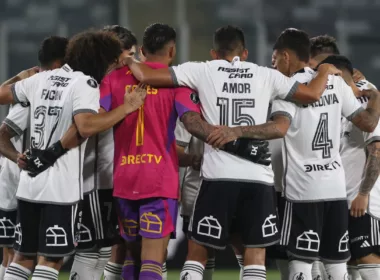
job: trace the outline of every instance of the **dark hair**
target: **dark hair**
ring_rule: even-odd
[[[319,35],[321,36],[317,36],[310,39],[311,45],[311,57],[314,57],[321,54],[332,54],[339,55],[340,53],[338,47],[336,43],[336,39],[334,37],[327,35]]]
[[[136,36],[128,29],[124,27],[117,25],[114,25],[110,26],[106,26],[102,29],[105,31],[112,32],[118,37],[122,44],[122,46],[124,50],[128,50],[138,43],[137,40]]]
[[[103,31],[87,31],[76,35],[70,40],[68,45],[65,60],[74,71],[80,71],[92,77],[99,83],[101,82],[111,64],[116,62],[122,52],[122,46],[115,34]]]
[[[166,24],[156,23],[147,27],[144,32],[143,39],[143,50],[151,54],[154,54],[163,49],[168,43],[172,41],[176,42],[176,33],[175,29]]]
[[[347,57],[340,55],[332,55],[330,56],[329,56],[318,65],[318,66],[323,63],[328,63],[333,65],[340,70],[345,70],[352,74],[353,76],[353,67],[351,62]]]
[[[38,58],[39,62],[42,67],[48,67],[54,62],[58,60],[59,60],[62,64],[65,57],[66,51],[67,46],[69,42],[67,38],[55,36],[51,36],[44,39],[41,44],[38,53]]]
[[[213,45],[214,45],[214,49],[220,56],[224,57],[232,53],[237,52],[242,52],[245,48],[245,38],[243,30],[241,28],[229,25],[217,29],[214,34]]]
[[[281,50],[288,49],[295,52],[295,53],[299,59],[304,62],[308,62],[310,58],[310,42],[308,34],[304,31],[293,28],[288,28],[283,31],[278,38],[272,50]]]

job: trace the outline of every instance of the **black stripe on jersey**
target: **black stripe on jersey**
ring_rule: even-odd
[[[361,97],[357,97],[357,100],[362,104],[367,103],[369,101],[368,97],[364,96],[359,96]]]
[[[303,68],[301,69],[300,69],[292,74],[291,77],[295,76],[297,74],[301,73],[305,73],[305,69]]]

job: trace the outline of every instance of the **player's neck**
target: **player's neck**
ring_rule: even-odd
[[[147,55],[146,58],[146,62],[158,63],[166,65],[169,65],[170,64],[170,60],[167,57],[154,55]]]
[[[289,76],[291,76],[295,73],[303,69],[308,66],[308,64],[304,62],[300,61],[296,61],[296,62],[290,64],[289,70],[290,70]]]

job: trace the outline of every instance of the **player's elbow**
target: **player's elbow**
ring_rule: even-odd
[[[86,139],[94,135],[95,133],[93,128],[90,123],[91,122],[83,121],[81,122],[76,123],[77,128],[78,132],[81,137]]]
[[[376,129],[377,125],[378,124],[373,122],[371,123],[367,123],[363,124],[360,128],[362,131],[370,133],[374,131]]]

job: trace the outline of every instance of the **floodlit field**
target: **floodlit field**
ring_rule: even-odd
[[[239,271],[237,270],[227,270],[225,271],[221,270],[217,270],[214,274],[213,280],[238,280],[239,278]],[[267,280],[280,280],[279,272],[275,271],[269,271],[267,274]],[[169,273],[168,280],[179,280],[179,271],[172,271],[170,272]],[[65,280],[69,279],[69,274],[67,273],[61,273],[59,279],[61,280]]]

